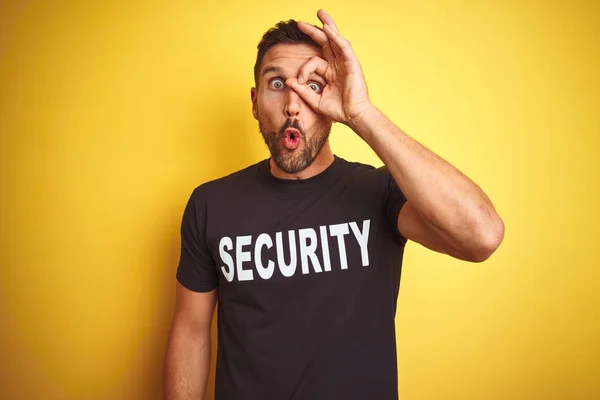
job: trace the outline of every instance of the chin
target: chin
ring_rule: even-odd
[[[279,169],[286,173],[291,174],[296,174],[301,172],[310,166],[313,162],[315,157],[311,157],[310,154],[302,154],[300,147],[293,152],[286,154],[281,154],[284,152],[278,152],[278,154],[272,154],[272,158]],[[288,152],[286,148],[284,151]]]

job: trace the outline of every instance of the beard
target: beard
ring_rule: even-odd
[[[278,132],[265,130],[259,120],[259,128],[265,142],[270,151],[271,157],[280,170],[289,174],[295,174],[302,171],[312,164],[321,151],[329,136],[332,124],[330,123],[324,126],[309,137],[305,133],[300,126],[298,120],[294,120],[288,119]],[[292,151],[288,150],[283,143],[284,131],[289,128],[297,129],[300,133],[300,138],[301,142],[299,147]]]

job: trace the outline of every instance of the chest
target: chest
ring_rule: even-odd
[[[206,233],[210,250],[218,269],[220,292],[269,283],[269,288],[279,285],[285,288],[292,282],[299,284],[303,282],[313,285],[333,279],[345,280],[353,276],[362,276],[372,268],[383,263],[383,256],[390,253],[393,242],[391,230],[385,218],[380,194],[355,188],[351,185],[339,183],[317,191],[298,193],[278,193],[268,192],[246,197],[223,199],[216,204],[209,205]]]

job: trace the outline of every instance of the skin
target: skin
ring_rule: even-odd
[[[323,170],[333,162],[334,158],[329,145],[328,137],[333,121],[327,116],[316,112],[291,88],[284,83],[290,78],[297,77],[301,67],[313,57],[322,55],[321,49],[305,44],[278,44],[269,49],[262,60],[257,88],[251,88],[252,111],[272,155],[271,162],[271,169],[274,176],[285,179],[303,179],[313,176]],[[286,122],[296,122],[300,132],[300,144],[297,149],[288,150],[283,143],[282,127],[286,127]],[[309,89],[316,93],[326,86],[324,79],[315,73],[310,73],[306,83]]]
[[[307,179],[324,171],[334,160],[327,136],[332,122],[342,123],[348,126],[372,148],[388,168],[407,199],[398,217],[398,228],[405,237],[430,249],[468,262],[481,262],[487,260],[503,241],[504,224],[490,200],[480,187],[453,166],[402,131],[371,103],[360,63],[349,42],[341,36],[333,19],[320,9],[317,14],[323,25],[322,29],[300,22],[298,27],[321,45],[320,49],[302,44],[273,46],[264,57],[258,87],[251,90],[252,111],[273,156],[270,163],[272,175],[284,179]],[[217,298],[216,289],[208,293],[194,293],[177,283],[177,303],[167,349],[164,376],[164,400],[202,399],[206,389],[211,351],[210,327]],[[301,143],[295,151],[286,149],[281,138],[285,123],[296,121]],[[272,83],[277,77],[283,85]]]

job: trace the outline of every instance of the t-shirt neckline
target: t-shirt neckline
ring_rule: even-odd
[[[334,154],[334,161],[324,170],[318,174],[306,179],[290,179],[278,178],[271,173],[270,166],[271,157],[262,161],[259,173],[264,182],[270,186],[281,189],[288,190],[309,189],[318,186],[328,185],[335,180],[335,174],[343,160]]]

